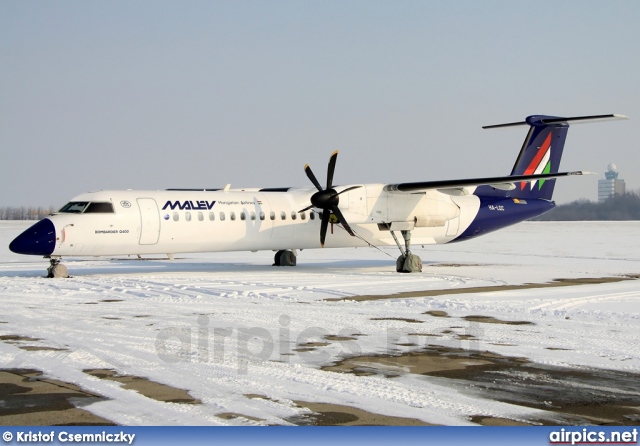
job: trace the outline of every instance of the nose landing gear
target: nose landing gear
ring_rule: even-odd
[[[296,258],[296,254],[295,250],[278,250],[274,257],[274,262],[273,266],[296,266],[297,261]]]
[[[69,278],[67,267],[61,263],[61,258],[57,257],[50,257],[50,265],[47,271],[47,278]]]

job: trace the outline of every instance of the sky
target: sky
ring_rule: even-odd
[[[640,189],[640,159],[638,127],[640,120],[640,2],[634,1],[356,1],[89,1],[40,1],[6,0],[0,2],[0,206],[60,206],[76,195],[90,190],[190,188],[310,186],[303,169],[308,162],[323,183],[330,153],[340,150],[334,184],[391,183],[507,175],[512,167],[527,129],[483,130],[482,126],[523,120],[529,114],[577,116],[614,113],[627,115],[631,120],[571,126],[560,170],[588,170],[599,175],[557,180],[555,198],[558,203],[597,198],[597,182],[610,162],[615,162],[630,191]]]

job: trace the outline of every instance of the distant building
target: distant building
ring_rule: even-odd
[[[608,165],[608,170],[605,174],[605,179],[598,180],[598,202],[600,203],[605,201],[615,195],[625,195],[625,184],[624,180],[618,178],[619,173],[615,164],[612,163]]]

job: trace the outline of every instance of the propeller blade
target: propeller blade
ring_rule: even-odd
[[[311,205],[299,211],[298,212],[298,213],[302,213],[313,208],[314,206],[312,203]]]
[[[329,220],[330,216],[330,212],[327,210],[322,211],[322,216],[320,232],[320,238],[321,246],[324,247]]]
[[[340,196],[339,195],[349,191],[355,189],[362,187],[361,185],[356,185],[358,186],[354,186],[347,188],[344,190],[336,194],[336,196]]]
[[[337,149],[331,155],[328,167],[327,180],[327,185],[326,189],[328,190],[332,188],[334,172],[338,153]]]
[[[331,211],[336,215],[346,231],[352,236],[356,236],[355,235],[338,207],[334,205],[334,206],[331,207]]]
[[[318,190],[318,191],[322,191],[323,190],[320,185],[308,164],[306,164],[304,168],[305,172],[308,177]]]

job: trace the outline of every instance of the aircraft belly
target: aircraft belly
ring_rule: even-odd
[[[556,205],[552,202],[544,199],[531,199],[527,200],[508,198],[482,196],[478,197],[479,203],[479,209],[474,213],[470,223],[459,235],[455,240],[456,242],[486,234],[540,215],[552,209]]]

